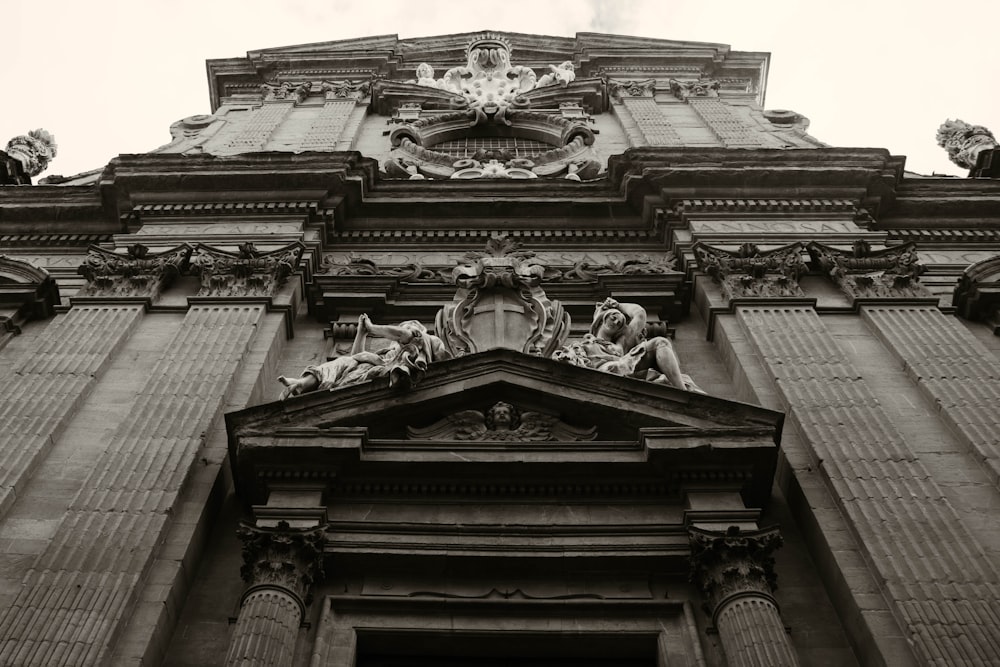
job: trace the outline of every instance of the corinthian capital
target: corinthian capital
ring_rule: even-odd
[[[9,140],[6,146],[6,152],[21,163],[26,174],[31,177],[37,176],[47,168],[49,163],[57,154],[57,146],[53,135],[43,129],[36,129],[24,135],[18,135]]]
[[[863,240],[856,240],[851,251],[841,250],[816,242],[809,243],[808,250],[813,260],[850,298],[931,298],[930,292],[919,283],[919,276],[925,271],[913,243],[873,251],[869,243]]]
[[[773,552],[781,546],[782,539],[777,528],[749,531],[744,531],[736,526],[730,526],[725,533],[689,527],[689,538],[691,546],[691,579],[700,589],[704,598],[706,611],[713,616],[717,614],[723,604],[732,598],[746,595],[761,596],[772,600],[771,594],[776,587]]]
[[[257,250],[252,243],[241,244],[238,252],[234,253],[198,244],[191,260],[192,269],[201,276],[201,289],[197,296],[227,297],[238,296],[272,296],[296,268],[304,250],[304,246],[299,241],[282,248],[264,253]]]
[[[610,95],[616,99],[631,98],[649,98],[654,96],[656,89],[656,83],[654,79],[648,79],[639,81],[629,80],[609,80],[608,85],[608,91]]]
[[[718,81],[714,80],[702,80],[670,80],[670,89],[672,94],[679,99],[684,100],[693,97],[718,97],[718,92],[720,85]]]
[[[185,244],[160,253],[150,253],[148,248],[140,243],[127,247],[127,254],[120,254],[94,246],[90,247],[85,261],[77,270],[87,281],[78,296],[156,298],[181,272],[192,251],[191,246]]]
[[[736,252],[721,249],[699,242],[693,246],[698,267],[722,286],[723,292],[729,299],[750,297],[771,298],[804,296],[797,280],[808,270],[802,257],[803,247],[799,242],[769,251],[762,251],[754,244],[745,244]]]
[[[240,575],[249,586],[246,595],[262,588],[276,588],[290,593],[302,607],[309,604],[312,585],[323,576],[323,554],[324,528],[291,528],[288,523],[283,521],[273,528],[263,528],[245,524],[238,529],[237,533],[242,542],[243,562]]]
[[[278,85],[264,84],[259,87],[264,96],[264,101],[291,100],[298,104],[304,101],[308,95],[312,87],[311,82],[306,82],[299,84],[295,84],[288,82],[284,82]]]
[[[358,81],[346,80],[344,81],[324,81],[321,86],[321,90],[325,93],[325,100],[346,99],[359,100],[369,95],[371,90],[371,85],[370,81]]]

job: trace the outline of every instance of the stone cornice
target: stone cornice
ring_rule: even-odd
[[[667,201],[685,199],[771,199],[786,198],[790,188],[794,188],[799,199],[846,199],[858,202],[876,217],[881,208],[890,206],[902,176],[903,159],[892,157],[883,149],[850,149],[824,148],[796,150],[762,149],[636,148],[609,159],[608,176],[611,186],[619,189],[633,206],[640,206],[647,196],[658,196]]]

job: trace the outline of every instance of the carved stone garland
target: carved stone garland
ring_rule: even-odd
[[[772,592],[776,586],[773,552],[781,546],[782,540],[777,528],[742,532],[738,526],[731,526],[725,533],[689,528],[692,567],[691,578],[703,594],[705,611],[711,616],[720,636],[729,665],[736,667],[759,667],[792,666],[799,663],[783,625]]]

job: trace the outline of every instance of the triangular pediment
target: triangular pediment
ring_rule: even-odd
[[[681,428],[698,430],[773,429],[777,438],[782,415],[767,409],[645,381],[627,378],[508,350],[497,349],[432,364],[418,385],[405,391],[391,389],[386,378],[324,392],[315,392],[283,401],[258,406],[228,415],[231,425],[240,430],[262,430],[286,428],[317,429],[364,427],[372,439],[406,439],[407,426],[424,426],[459,410],[485,410],[499,401],[514,404],[519,410],[543,412],[580,427],[597,426],[598,440],[634,440],[643,428]]]
[[[614,375],[509,350],[498,349],[433,363],[416,386],[406,390],[391,389],[387,378],[252,407],[226,415],[234,475],[246,494],[259,495],[261,476],[272,474],[297,476],[378,466],[414,474],[415,467],[423,466],[437,474],[457,466],[477,466],[511,474],[510,465],[562,466],[580,464],[635,469],[737,470],[757,494],[766,494],[771,482],[783,415],[771,410],[653,383]],[[492,425],[484,427],[484,416],[499,403],[511,404],[524,419],[551,429],[552,437],[538,437],[535,431],[523,439]],[[472,415],[472,437],[465,424],[454,425],[451,415]]]

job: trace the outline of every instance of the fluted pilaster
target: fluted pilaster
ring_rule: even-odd
[[[655,99],[655,81],[651,79],[642,81],[609,81],[609,92],[625,111],[629,119],[634,123],[634,127],[625,127],[632,146],[681,146],[682,141],[666,116],[660,109]]]

